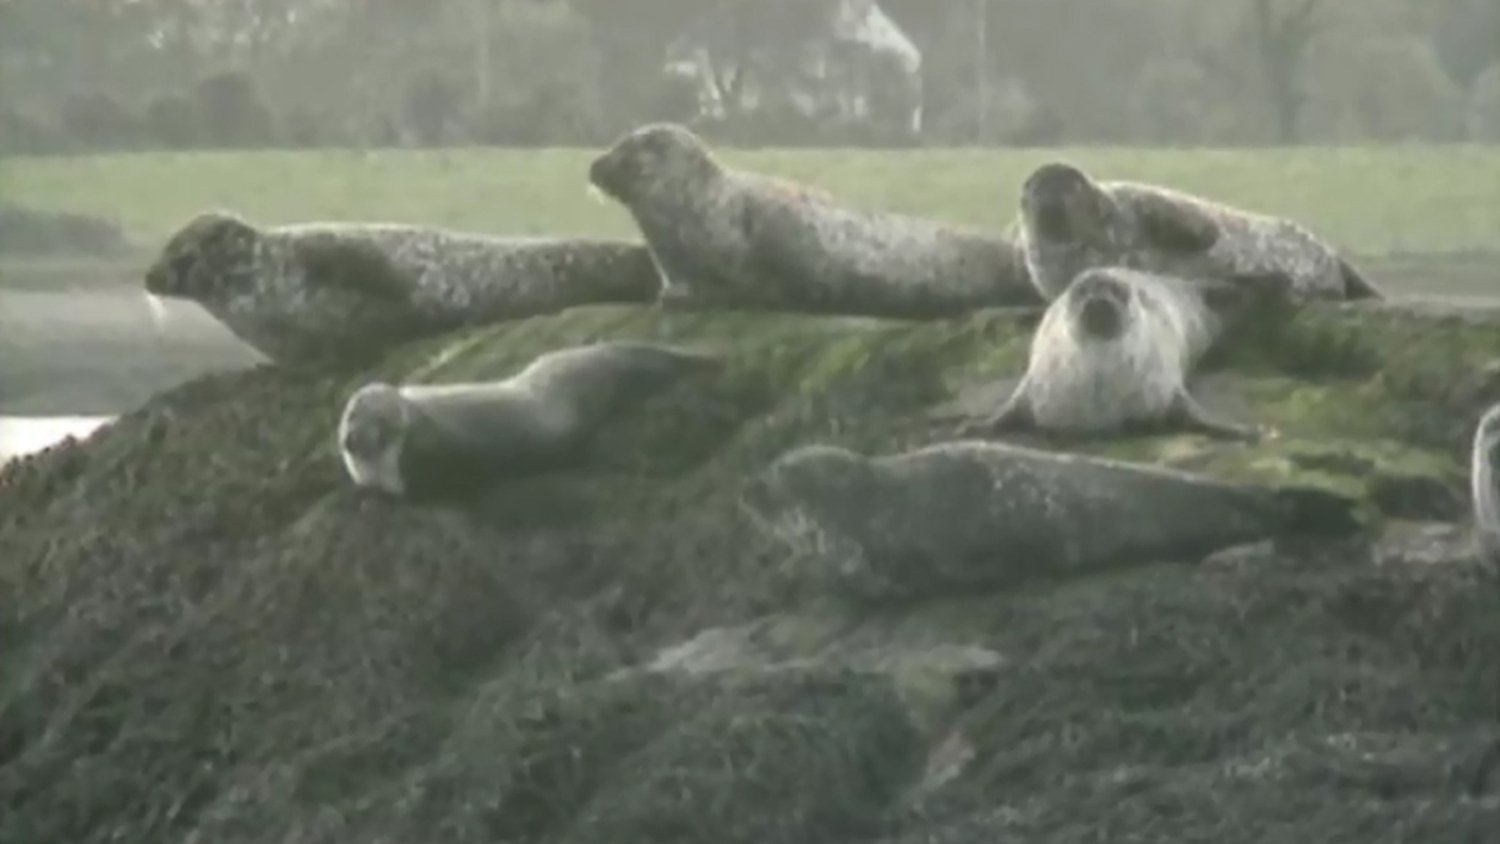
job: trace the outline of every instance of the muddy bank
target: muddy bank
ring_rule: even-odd
[[[664,315],[649,309],[601,306],[416,344],[361,372],[279,372],[265,368],[206,376],[161,395],[74,447],[45,453],[0,475],[0,828],[0,840],[905,842],[994,840],[1369,841],[1466,841],[1500,826],[1500,783],[1474,782],[1479,755],[1500,736],[1500,585],[1468,552],[1463,529],[1421,526],[1463,516],[1466,443],[1480,406],[1499,397],[1500,317],[1321,306],[1214,362],[1231,402],[1283,432],[1255,448],[1181,436],[1103,443],[1091,449],[1247,480],[1321,485],[1360,497],[1370,535],[1327,544],[1259,546],[1082,577],[870,607],[815,588],[739,511],[738,483],[787,447],[817,441],[883,453],[944,438],[929,416],[982,395],[989,380],[1019,373],[1027,339],[1022,321],[1001,311],[924,324],[740,314]],[[662,337],[723,347],[732,361],[721,382],[673,394],[610,434],[615,459],[595,468],[508,486],[463,508],[410,508],[354,492],[342,478],[330,443],[341,399],[373,374],[429,380],[504,376],[543,350],[609,337]]]

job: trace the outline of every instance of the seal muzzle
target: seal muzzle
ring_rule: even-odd
[[[588,172],[589,182],[602,193],[614,200],[621,201],[628,186],[633,180],[631,169],[630,162],[631,158],[625,151],[617,147],[595,159],[590,165]]]
[[[1113,340],[1123,333],[1124,318],[1120,304],[1111,297],[1104,295],[1094,295],[1085,300],[1079,311],[1078,322],[1087,336],[1102,340]]]

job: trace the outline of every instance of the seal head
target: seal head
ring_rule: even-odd
[[[405,488],[400,463],[405,440],[411,424],[410,408],[397,387],[385,382],[372,382],[359,389],[348,401],[339,423],[338,442],[344,465],[357,485],[376,489],[394,495],[403,495]]]
[[[639,127],[620,138],[611,148],[591,163],[588,176],[590,183],[611,198],[627,205],[650,193],[654,185],[668,186],[718,174],[720,168],[711,153],[698,137],[684,127],[670,123],[654,123]]]
[[[255,285],[255,258],[260,239],[258,230],[240,217],[224,211],[213,211],[197,215],[169,238],[155,262],[148,269],[145,276],[145,290],[152,295],[203,301],[216,298],[227,291],[244,292]]]
[[[1079,168],[1064,162],[1049,162],[1037,168],[1027,177],[1022,188],[1021,211],[1024,217],[1032,221],[1038,234],[1050,241],[1074,240],[1099,245],[1106,239],[1112,207],[1111,199]]]
[[[763,472],[747,481],[742,490],[742,501],[752,512],[762,516],[771,516],[780,512],[792,501],[821,500],[853,501],[861,498],[861,491],[868,488],[872,476],[868,460],[861,455],[846,449],[824,444],[815,444],[802,447],[782,455],[771,463]]]
[[[1132,287],[1123,283],[1113,274],[1107,271],[1087,271],[1079,276],[1064,294],[1070,319],[1076,335],[1086,342],[1095,341],[1107,342],[1119,339],[1126,329],[1135,297]]]

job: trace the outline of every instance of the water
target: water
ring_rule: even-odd
[[[15,458],[39,451],[62,440],[69,435],[82,439],[104,424],[113,420],[114,416],[0,416],[0,466]]]

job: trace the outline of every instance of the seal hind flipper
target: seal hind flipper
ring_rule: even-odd
[[[1155,249],[1181,253],[1205,253],[1214,246],[1221,234],[1219,224],[1209,216],[1195,208],[1169,201],[1165,198],[1147,194],[1136,199],[1135,208],[1143,234]]]
[[[401,272],[384,252],[373,243],[329,237],[311,237],[294,242],[293,253],[305,269],[307,282],[310,286],[344,290],[360,295],[372,294],[392,302],[406,303],[410,301],[414,280]]]
[[[1180,388],[1162,422],[1164,425],[1173,426],[1189,431],[1201,433],[1219,439],[1229,439],[1255,442],[1262,438],[1262,432],[1255,427],[1243,425],[1218,418],[1201,405],[1185,388]]]
[[[1346,300],[1379,299],[1387,298],[1381,289],[1367,278],[1345,258],[1339,256],[1338,261],[1340,270],[1344,283],[1344,295]]]

